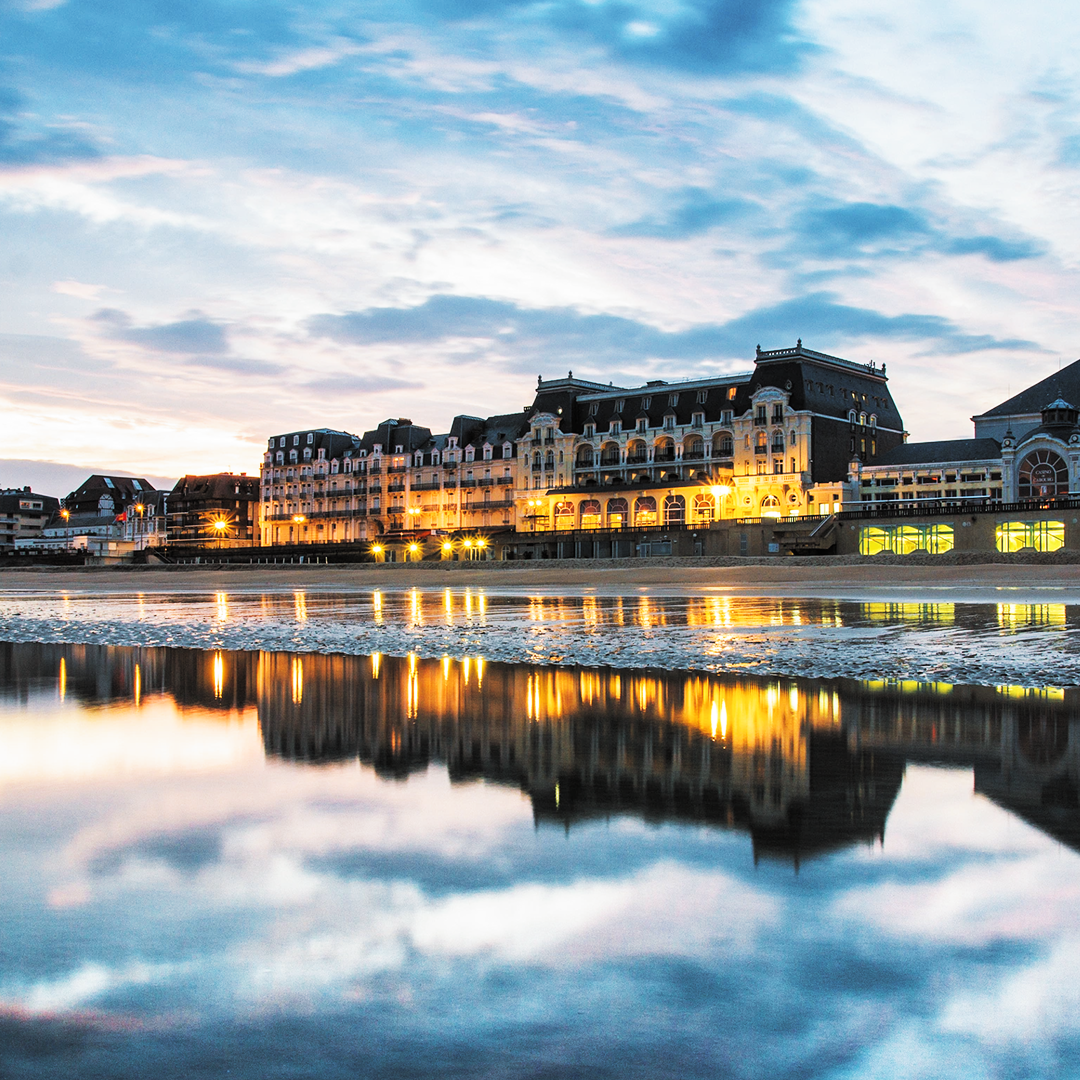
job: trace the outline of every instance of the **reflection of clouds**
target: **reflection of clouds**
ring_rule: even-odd
[[[138,714],[123,709],[98,712],[89,723],[85,715],[69,708],[36,709],[30,714],[9,713],[0,717],[0,787],[46,782],[63,784],[106,778],[186,774],[233,768],[240,764],[260,762],[264,754],[254,707],[224,724],[220,718],[203,719],[181,711],[168,697],[144,701]]]

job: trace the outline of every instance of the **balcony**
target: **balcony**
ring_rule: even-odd
[[[647,453],[640,453],[628,454],[626,458],[626,463],[631,465],[647,463],[648,455]]]
[[[676,457],[674,449],[668,449],[666,450],[657,450],[654,455],[654,461],[658,463],[672,462],[676,461]]]
[[[755,448],[755,455],[766,455],[768,452],[768,447],[765,445],[756,445]]]
[[[698,449],[694,450],[685,450],[683,456],[683,460],[689,461],[694,460],[704,460],[705,456],[705,453],[704,449]]]
[[[513,476],[505,476],[496,478],[496,485],[509,485],[513,484],[514,480]]]
[[[405,490],[405,484],[401,481],[396,481],[388,484],[386,490],[389,492],[400,492]]]
[[[413,491],[425,491],[440,490],[442,486],[439,482],[429,482],[427,483],[415,483],[411,486]]]
[[[768,422],[766,415],[759,415],[755,416],[753,422],[755,427],[762,427],[767,426]]]
[[[600,460],[600,467],[615,467],[620,465],[620,459],[618,455],[601,455]]]
[[[394,465],[387,468],[387,473],[403,473],[407,470],[408,466],[404,465]]]

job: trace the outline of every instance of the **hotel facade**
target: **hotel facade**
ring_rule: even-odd
[[[617,387],[575,378],[539,379],[532,404],[520,412],[487,417],[457,416],[446,434],[436,434],[408,419],[389,420],[361,436],[325,428],[289,432],[269,438],[261,470],[261,540],[264,545],[418,538],[480,532],[529,533],[700,527],[735,518],[795,519],[839,512],[849,500],[852,461],[871,466],[904,441],[902,420],[890,394],[884,367],[858,364],[805,348],[800,341],[794,348],[757,352],[752,371],[684,382],[656,380],[637,387]]]

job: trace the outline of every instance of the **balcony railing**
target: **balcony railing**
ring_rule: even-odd
[[[619,466],[621,462],[619,456],[615,455],[602,455],[600,459],[600,467],[612,467]]]
[[[667,450],[657,450],[654,455],[654,461],[659,463],[668,462],[673,462],[676,458],[674,449],[669,449]]]
[[[696,449],[692,450],[685,450],[683,456],[683,460],[703,460],[705,457],[705,453],[704,449]]]
[[[647,452],[643,453],[640,452],[632,454],[628,454],[626,458],[626,464],[641,464],[647,462],[648,458]]]

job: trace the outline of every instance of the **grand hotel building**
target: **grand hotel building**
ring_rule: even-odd
[[[388,420],[361,436],[323,428],[289,432],[269,438],[261,470],[262,544],[317,543],[491,533],[704,526],[725,518],[789,519],[837,511],[850,499],[853,461],[871,468],[904,443],[903,422],[889,392],[884,366],[855,363],[805,348],[800,341],[792,348],[756,352],[752,371],[689,381],[656,380],[638,387],[616,387],[575,378],[539,379],[532,404],[520,412],[487,417],[457,416],[446,434],[435,434],[407,419]]]

